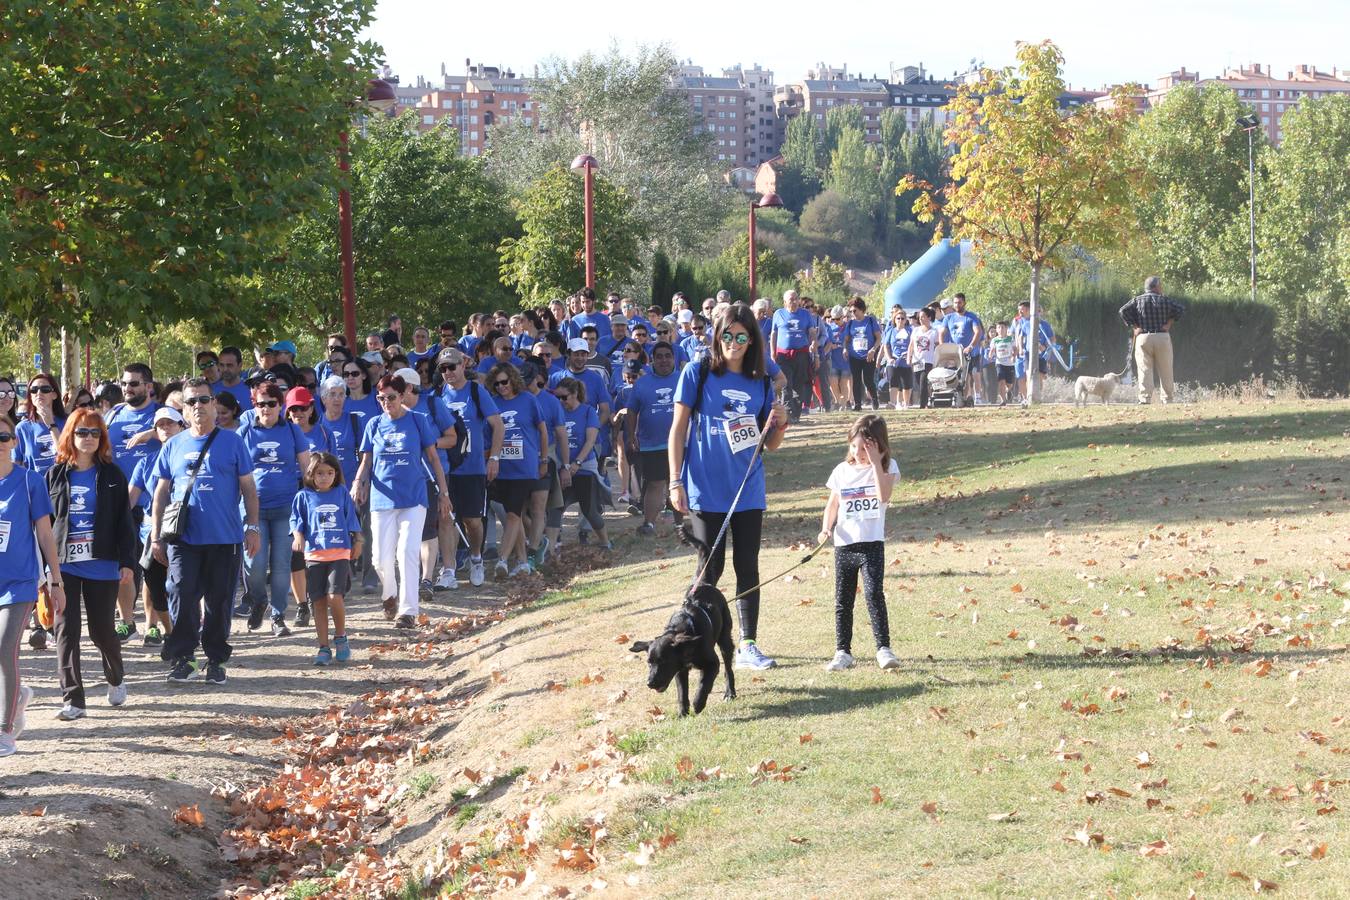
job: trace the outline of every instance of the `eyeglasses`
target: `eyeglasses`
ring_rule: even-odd
[[[386,394],[382,393],[378,396],[381,403],[392,403],[401,401],[401,396],[397,394]]]
[[[347,349],[342,345],[335,345],[330,346],[327,348],[330,353]]]
[[[197,364],[199,370],[203,370],[218,366],[218,360],[205,360],[207,361],[202,361]]]
[[[498,329],[500,329],[508,327],[508,323],[503,320],[501,321],[494,322],[494,326]]]
[[[36,385],[30,387],[30,393],[34,393],[43,395],[50,394],[55,392],[55,388],[48,385]]]
[[[203,405],[213,402],[213,397],[209,395],[198,395],[196,396],[183,398],[183,403],[188,406]]]
[[[444,363],[439,366],[439,371],[445,372],[448,371],[456,371],[459,367],[459,363]]]
[[[96,438],[100,436],[101,432],[98,428],[86,427],[80,427],[73,430],[76,438],[88,438],[92,437]]]
[[[575,395],[565,392],[554,392],[557,399],[561,401],[566,401],[572,399]]]
[[[743,332],[734,334],[729,331],[724,331],[721,335],[721,340],[723,344],[728,345],[732,344],[733,342],[739,346],[743,346],[749,343],[750,338],[749,334]]]
[[[13,432],[0,432],[0,444],[11,442],[16,438]]]
[[[261,400],[255,402],[254,405],[256,408],[265,409],[276,408],[281,404],[275,400]]]
[[[0,399],[8,399],[16,397],[16,392],[13,390],[0,390]]]
[[[133,388],[142,386],[144,382],[137,380],[133,381],[121,381],[120,383],[123,388]]]
[[[500,388],[505,387],[510,385],[510,379],[498,379],[493,382],[493,386]]]

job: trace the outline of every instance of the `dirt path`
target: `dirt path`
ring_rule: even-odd
[[[138,637],[124,648],[130,699],[120,710],[107,705],[97,653],[86,638],[82,656],[88,699],[88,718],[70,724],[54,719],[61,704],[54,649],[39,653],[24,646],[20,660],[23,681],[35,690],[19,752],[0,765],[0,895],[30,898],[204,897],[214,895],[233,868],[223,861],[216,839],[228,821],[222,804],[209,795],[213,787],[234,784],[250,786],[274,775],[288,760],[276,743],[279,722],[318,715],[332,704],[346,705],[364,692],[437,679],[437,663],[394,648],[390,642],[408,643],[383,618],[374,597],[358,597],[349,602],[349,633],[354,653],[352,662],[323,669],[313,667],[314,633],[310,627],[281,640],[248,629],[236,618],[232,633],[234,652],[224,687],[168,685],[159,655],[142,648]],[[457,592],[438,593],[423,609],[436,619],[492,612],[503,605],[502,591],[489,584],[478,590],[464,584]],[[193,804],[204,818],[196,826]]]

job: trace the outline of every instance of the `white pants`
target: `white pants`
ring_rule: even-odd
[[[373,559],[382,583],[382,596],[387,598],[395,595],[398,599],[398,615],[416,616],[419,612],[420,549],[422,532],[427,509],[422,506],[406,508],[370,511],[374,546]],[[402,581],[396,581],[396,566]]]

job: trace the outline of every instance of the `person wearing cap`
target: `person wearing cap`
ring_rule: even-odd
[[[361,355],[361,359],[366,363],[367,369],[367,374],[371,383],[375,385],[386,373],[386,363],[384,355],[381,351],[369,351]]]
[[[129,500],[133,513],[133,521],[138,523],[142,551],[139,555],[138,566],[142,571],[143,596],[146,618],[146,631],[142,642],[145,647],[153,648],[162,647],[167,636],[172,629],[166,585],[167,568],[150,554],[150,509],[154,486],[152,472],[158,453],[138,460],[129,481]],[[158,409],[154,414],[153,425],[157,440],[162,446],[187,427],[181,412],[166,406]]]
[[[598,339],[596,351],[600,356],[607,358],[610,367],[622,366],[624,349],[633,343],[629,333],[629,320],[623,314],[611,316],[608,322],[608,334]]]
[[[678,316],[681,311],[689,308],[689,302],[683,292],[677,292],[672,296],[671,303],[671,312],[664,316],[664,320],[673,324],[678,324]]]
[[[552,373],[549,378],[549,386],[551,390],[565,377],[572,377],[581,382],[586,388],[586,403],[595,407],[602,432],[609,427],[611,416],[610,394],[607,380],[588,365],[591,355],[590,344],[583,338],[576,338],[569,342],[567,364],[563,370]]]
[[[152,370],[145,363],[134,362],[124,366],[120,384],[123,392],[124,402],[116,406],[105,418],[114,461],[129,480],[139,462],[158,454],[161,445],[156,438],[134,442],[136,436],[154,428],[154,417],[159,405],[150,397],[153,378]],[[134,614],[135,600],[142,574],[137,566],[133,566],[133,579],[118,587],[118,603],[120,618],[116,628],[119,639],[124,643],[136,634]]]
[[[250,630],[259,628],[270,603],[271,633],[276,637],[286,637],[291,633],[285,621],[292,567],[291,538],[289,524],[291,506],[309,461],[308,443],[298,425],[283,419],[283,406],[286,396],[276,382],[264,380],[254,387],[253,396],[255,417],[241,426],[238,432],[250,461],[259,501],[260,544],[257,553],[245,555],[244,568],[246,591],[235,615],[247,615]]]
[[[295,342],[288,340],[281,340],[273,343],[268,349],[275,354],[275,360],[269,365],[265,367],[269,369],[278,364],[286,364],[294,366],[298,351]]]
[[[441,491],[448,491],[448,483],[440,488],[431,468],[424,460],[422,465],[426,495],[426,514],[423,519],[420,540],[421,576],[418,589],[428,591],[457,589],[458,585],[454,577],[454,546],[447,533],[453,529],[449,514],[442,514],[438,500]],[[429,386],[423,387],[420,374],[413,368],[401,367],[392,374],[403,381],[402,405],[408,414],[424,419],[430,432],[436,435],[434,448],[443,475],[448,469],[448,452],[457,442],[454,415],[434,395]],[[443,562],[441,573],[433,582],[439,552]]]
[[[447,483],[454,514],[468,541],[470,583],[480,587],[486,579],[482,555],[487,511],[487,484],[498,476],[504,427],[496,405],[489,391],[475,380],[468,377],[466,356],[457,348],[446,348],[438,355],[436,363],[443,385],[438,395],[438,400],[464,423],[466,434],[465,446],[461,448],[459,465],[449,470]],[[451,527],[445,561],[453,571],[458,533]]]

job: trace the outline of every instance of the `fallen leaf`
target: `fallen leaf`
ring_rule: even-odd
[[[790,836],[786,839],[792,843],[798,845],[805,845],[808,843],[808,839],[804,837],[794,836]]]
[[[614,638],[614,642],[618,644],[623,644],[628,643],[631,639],[628,634],[621,634]]]
[[[200,811],[196,803],[191,805],[180,805],[173,816],[173,820],[178,823],[192,827],[201,828],[205,827],[205,820],[204,816]]]
[[[814,740],[812,733],[805,733],[800,735],[799,736],[799,744],[805,744],[811,742]]]
[[[1013,820],[1018,814],[1018,810],[1013,810],[1006,813],[997,813],[988,815],[987,819],[992,822],[1004,822]]]
[[[1140,854],[1146,858],[1151,858],[1166,855],[1171,852],[1171,845],[1164,839],[1161,839],[1142,845],[1139,849]]]
[[[876,805],[883,803],[883,798],[878,786],[872,786],[870,790],[871,796],[871,804]]]
[[[27,810],[22,810],[21,814],[25,816],[36,817],[44,817],[47,809],[47,805],[40,805]]]
[[[1310,851],[1309,858],[1313,860],[1320,860],[1326,857],[1328,846],[1326,843],[1322,843]]]

